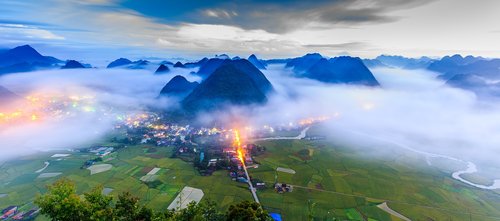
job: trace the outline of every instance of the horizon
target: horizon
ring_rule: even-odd
[[[226,220],[285,221],[304,220],[500,220],[500,43],[500,0],[438,0],[212,0],[0,0],[0,220],[163,220]]]

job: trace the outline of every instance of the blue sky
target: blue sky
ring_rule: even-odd
[[[344,54],[366,57],[372,57],[382,54],[399,54],[409,56],[439,56],[458,53],[480,55],[490,57],[500,57],[500,45],[497,40],[500,36],[499,13],[500,1],[494,0],[471,1],[465,0],[323,0],[311,1],[289,0],[258,1],[242,0],[231,1],[131,0],[41,0],[1,0],[0,5],[0,47],[5,48],[30,43],[43,53],[60,57],[64,59],[109,60],[121,57],[179,57],[194,58],[221,53],[244,56],[254,53],[265,58],[295,56],[310,52],[319,52],[328,56]]]

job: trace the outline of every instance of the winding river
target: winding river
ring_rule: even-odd
[[[500,179],[495,179],[491,185],[483,185],[474,183],[461,177],[462,174],[470,174],[478,172],[477,168],[475,164],[469,161],[465,161],[457,158],[445,155],[432,153],[419,150],[413,148],[401,143],[388,139],[376,137],[372,136],[368,134],[355,131],[347,130],[343,130],[345,131],[368,137],[372,139],[391,144],[398,146],[416,153],[421,154],[429,158],[440,158],[447,159],[460,162],[467,165],[466,169],[453,172],[451,177],[459,181],[478,188],[488,190],[500,189]],[[427,160],[427,164],[431,165],[431,161]]]
[[[297,140],[302,139],[306,137],[306,134],[310,127],[305,127],[300,133],[300,134],[294,137],[281,136],[277,137],[271,137],[261,138],[253,139],[254,141],[271,140]]]
[[[466,174],[470,174],[478,172],[477,167],[474,163],[449,156],[440,154],[436,154],[415,149],[406,145],[396,142],[392,140],[372,136],[368,134],[355,131],[347,130],[343,130],[345,131],[356,134],[368,137],[372,139],[391,144],[398,146],[416,153],[421,154],[427,157],[427,164],[431,165],[431,163],[428,159],[431,158],[440,158],[447,159],[460,162],[467,165],[466,169],[453,172],[451,175],[452,178],[472,186],[482,189],[489,190],[500,189],[500,179],[495,179],[491,185],[483,185],[474,183],[461,177],[461,175]],[[305,127],[298,136],[292,137],[270,137],[254,139],[254,141],[271,140],[285,140],[302,139],[306,137],[306,134],[310,127]]]

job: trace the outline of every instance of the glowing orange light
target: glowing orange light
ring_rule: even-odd
[[[238,130],[234,130],[234,142],[236,146],[237,150],[236,150],[238,155],[238,159],[243,163],[241,164],[245,164],[244,159],[244,151],[241,145],[240,135]]]
[[[36,114],[32,114],[31,116],[31,120],[34,121],[35,121],[39,118],[38,117]]]

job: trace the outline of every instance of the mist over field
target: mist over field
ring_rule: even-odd
[[[490,167],[499,167],[500,152],[494,150],[500,145],[500,139],[497,135],[500,131],[500,127],[496,124],[500,119],[500,106],[496,102],[485,99],[480,100],[471,92],[450,87],[436,77],[436,73],[424,70],[412,70],[381,68],[371,70],[382,86],[378,88],[347,85],[331,85],[308,79],[292,77],[292,72],[281,65],[271,65],[264,73],[270,80],[276,91],[264,106],[240,107],[229,107],[222,112],[202,113],[197,118],[201,123],[216,119],[223,122],[238,121],[246,126],[281,125],[313,117],[331,117],[326,123],[331,136],[356,146],[359,140],[366,142],[370,140],[367,136],[375,137],[431,153],[448,155]],[[63,70],[34,72],[3,76],[0,80],[1,84],[21,95],[52,93],[90,95],[95,97],[95,106],[103,108],[109,108],[116,112],[128,113],[153,107],[162,109],[166,111],[178,108],[178,100],[166,98],[157,99],[159,91],[173,76],[180,74],[187,77],[189,81],[200,81],[199,77],[189,74],[190,69],[179,69],[164,75],[156,75],[148,70],[112,70],[87,69],[83,70]],[[112,129],[115,117],[98,112],[78,114],[64,119],[48,119],[36,124],[18,125],[0,131],[1,155],[5,158],[41,150],[74,148],[83,143],[101,138]],[[349,132],[351,136],[338,136]]]
[[[152,71],[146,70],[82,69],[78,70],[56,70],[19,73],[0,77],[0,83],[22,97],[26,97],[31,95],[52,97],[65,96],[91,96],[88,106],[97,110],[73,112],[69,115],[64,115],[60,117],[46,117],[39,121],[14,124],[4,128],[0,126],[0,161],[17,156],[29,154],[38,151],[70,149],[80,147],[85,144],[89,144],[103,137],[108,133],[112,131],[117,115],[136,113],[151,107],[168,109],[177,107],[177,101],[167,98],[157,99],[159,92],[168,80],[177,74],[185,75],[188,79],[197,80],[198,77],[189,75],[189,69],[177,70],[168,74],[160,75],[154,75]],[[12,105],[14,109],[18,108],[27,111],[34,110],[16,102]]]

